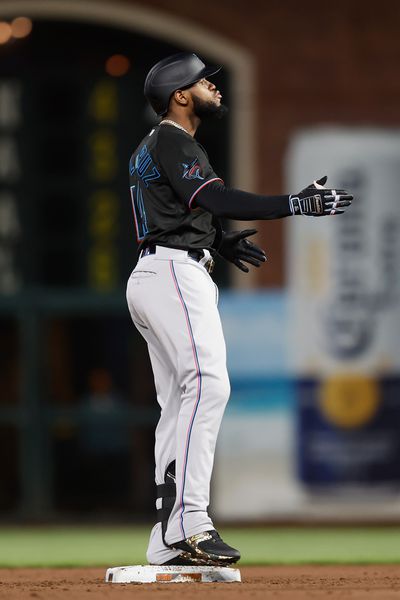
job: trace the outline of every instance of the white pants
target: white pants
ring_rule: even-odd
[[[226,349],[217,304],[219,291],[204,266],[188,256],[186,251],[157,246],[156,254],[140,258],[128,282],[127,297],[129,309],[134,323],[147,342],[161,414],[156,430],[155,453],[155,484],[163,484],[166,468],[172,461],[176,460],[176,483],[177,497],[169,519],[165,537],[166,543],[171,544],[214,527],[207,512],[216,441],[224,410],[229,397],[230,388],[226,365]],[[162,543],[161,524],[157,523],[151,533],[147,556],[151,564],[161,564],[180,554]]]

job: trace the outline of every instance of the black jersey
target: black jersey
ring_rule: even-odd
[[[214,172],[209,163],[208,157],[204,149],[192,136],[172,125],[164,124],[154,127],[142,141],[131,157],[129,165],[130,171],[130,187],[137,239],[141,247],[153,244],[183,249],[211,248],[217,231],[212,224],[213,214],[193,205],[196,196],[204,187],[213,182],[222,181]]]

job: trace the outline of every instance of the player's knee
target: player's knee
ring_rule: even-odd
[[[200,386],[202,396],[206,396],[212,404],[213,401],[216,406],[225,406],[229,399],[231,389],[228,375],[226,371],[222,373],[216,372],[216,369],[210,370],[204,369],[201,373],[201,377],[199,377],[199,373],[190,372],[187,377],[185,386],[186,394],[197,394]]]

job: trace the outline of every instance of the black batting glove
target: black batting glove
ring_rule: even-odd
[[[289,195],[289,203],[291,211],[293,215],[317,216],[324,216],[342,214],[346,207],[350,206],[354,196],[347,191],[342,189],[331,189],[323,187],[327,180],[327,175],[315,181],[304,189],[298,194]]]
[[[244,272],[248,274],[249,268],[240,261],[244,261],[258,268],[262,263],[266,261],[266,256],[264,251],[256,245],[248,240],[246,238],[257,233],[257,230],[253,229],[239,231],[223,233],[222,241],[218,250],[219,254],[228,261],[233,263],[237,267]]]

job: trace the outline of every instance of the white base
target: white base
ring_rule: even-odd
[[[228,567],[204,566],[169,566],[135,565],[109,568],[106,572],[105,582],[114,583],[182,583],[195,582],[199,583],[218,582],[241,582],[241,577],[239,569]]]

